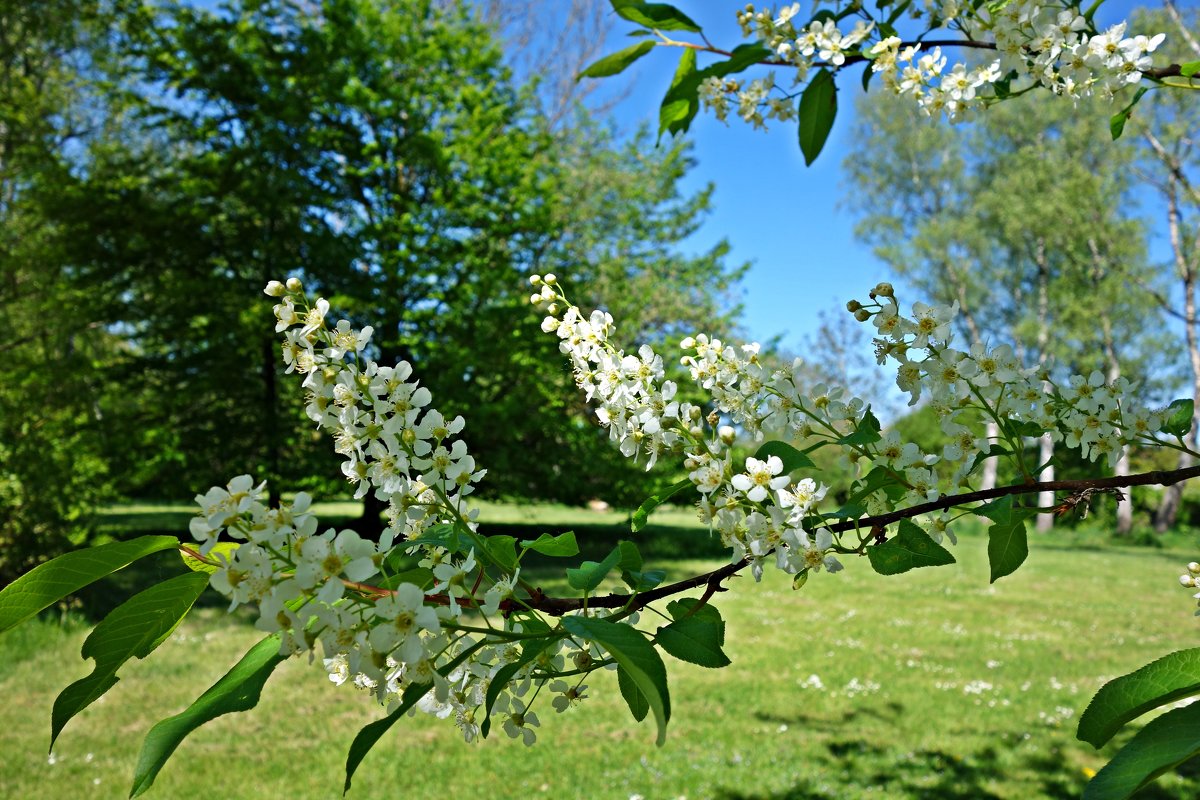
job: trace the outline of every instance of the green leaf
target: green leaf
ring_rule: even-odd
[[[988,530],[988,552],[990,568],[990,583],[995,581],[1012,573],[1024,562],[1028,554],[1027,534],[1024,521],[1034,514],[1032,510],[1014,506],[1012,496],[1008,496],[974,509],[974,513],[987,517],[995,523]]]
[[[1200,704],[1192,704],[1185,707],[1172,710],[1152,720],[1134,736],[1092,780],[1084,790],[1083,800],[1124,800],[1162,774],[1200,753]]]
[[[508,535],[487,536],[483,541],[486,549],[494,562],[503,569],[510,572],[516,569],[517,565],[516,538]]]
[[[667,132],[673,135],[687,130],[699,109],[698,88],[700,80],[696,70],[696,50],[686,47],[682,54],[671,84],[660,106],[660,125],[658,135],[660,140],[663,133]]]
[[[719,612],[712,604],[708,602],[701,604],[699,598],[683,598],[669,602],[666,609],[673,620],[679,620],[687,618],[696,618],[712,624],[721,624],[721,635],[718,641],[720,645],[724,645],[724,625],[723,620]]]
[[[993,443],[987,451],[981,451],[977,453],[968,472],[973,472],[986,459],[999,456],[1010,455],[1010,451],[999,445]]]
[[[405,690],[401,697],[399,706],[383,718],[367,725],[357,733],[348,752],[343,794],[349,791],[354,773],[372,747],[416,702],[433,688],[433,681],[410,684]],[[438,669],[439,674],[444,676],[450,673],[473,654],[488,643],[486,638],[467,648],[444,666]]]
[[[646,40],[596,61],[581,72],[577,77],[577,81],[586,77],[595,78],[605,77],[619,74],[637,60],[653,50],[656,45],[654,41]]]
[[[551,644],[559,640],[558,636],[525,640],[522,645],[521,654],[517,660],[501,667],[490,680],[485,698],[485,717],[481,727],[481,734],[485,739],[490,733],[490,714],[496,700],[503,689],[517,672],[540,655]]]
[[[436,546],[445,548],[449,553],[457,553],[462,551],[462,545],[457,527],[451,524],[440,524],[429,528],[410,541],[411,544],[429,547]]]
[[[344,782],[343,795],[349,791],[354,773],[372,747],[395,723],[405,713],[433,688],[433,681],[410,684],[402,694],[399,706],[386,716],[363,727],[356,735],[348,752],[345,770],[346,774]]]
[[[57,601],[145,556],[180,546],[177,538],[169,536],[145,536],[127,541],[110,543],[65,554],[38,566],[0,590],[0,633],[9,630]]]
[[[881,425],[868,406],[865,410],[863,416],[856,424],[853,432],[836,440],[841,444],[862,445],[870,444],[880,440]]]
[[[1045,429],[1035,422],[1027,420],[1022,421],[1012,420],[1006,420],[1005,425],[1011,436],[1020,436],[1034,438],[1040,437],[1045,433]]]
[[[1102,747],[1126,723],[1157,707],[1200,693],[1200,648],[1193,648],[1172,653],[1146,665],[1133,672],[1108,682],[1095,695],[1079,720],[1077,737],[1097,748]]]
[[[697,615],[684,617],[658,629],[656,639],[663,650],[676,658],[707,668],[719,668],[731,664],[730,660],[722,649],[724,638],[724,621],[715,623]]]
[[[1148,87],[1141,87],[1136,92],[1131,102],[1123,109],[1119,112],[1113,115],[1110,120],[1110,130],[1111,136],[1114,141],[1118,139],[1123,133],[1125,125],[1132,113],[1135,106],[1148,90]]]
[[[649,570],[645,571],[630,571],[623,573],[622,578],[633,590],[638,592],[647,591],[654,588],[663,582],[666,576],[666,572],[662,570]]]
[[[240,543],[223,541],[215,544],[208,552],[207,557],[218,561],[222,560],[231,561],[236,550],[240,547]],[[218,571],[219,567],[196,558],[184,550],[180,550],[181,559],[190,571],[212,574]]]
[[[1186,435],[1191,429],[1195,412],[1193,399],[1178,399],[1171,402],[1165,411],[1163,424],[1160,429],[1161,432],[1180,437]]]
[[[648,701],[628,672],[618,664],[617,673],[619,689],[636,722],[640,722],[646,717],[650,709]]]
[[[575,616],[563,618],[562,625],[573,635],[585,640],[595,642],[609,653],[642,693],[655,717],[658,729],[656,743],[661,746],[665,741],[666,727],[670,717],[670,705],[665,666],[657,652],[641,633],[630,626],[588,617]]]
[[[737,46],[730,54],[728,59],[710,65],[701,71],[703,77],[715,76],[722,77],[740,72],[775,55],[772,50],[760,44],[754,43],[748,43]]]
[[[636,533],[643,529],[647,523],[650,513],[680,491],[693,485],[690,479],[685,478],[645,500],[634,513],[631,522],[631,530]]]
[[[542,533],[537,540],[525,540],[520,543],[522,548],[553,557],[569,557],[577,555],[580,551],[573,531],[568,531],[557,536],[553,536],[547,533]]]
[[[956,562],[952,554],[936,542],[920,528],[909,520],[900,520],[897,535],[882,544],[868,547],[866,551],[870,562],[876,572],[883,575],[901,574],[915,568],[946,565]]]
[[[584,561],[579,568],[567,568],[566,573],[568,582],[572,588],[590,593],[595,590],[608,574],[618,563],[621,557],[621,549],[616,547],[602,562]]]
[[[667,31],[678,30],[700,33],[701,29],[697,24],[682,12],[668,4],[640,2],[636,0],[611,0],[611,5],[618,16],[635,23],[649,28]]]
[[[1180,65],[1180,74],[1184,77],[1191,77],[1199,72],[1200,72],[1200,60],[1187,62]]]
[[[157,774],[183,739],[198,727],[224,714],[249,710],[257,704],[263,686],[276,666],[286,659],[279,654],[280,644],[279,634],[275,634],[261,641],[248,651],[236,665],[180,714],[160,721],[147,734],[139,755],[130,797],[136,797],[150,788]]]
[[[853,506],[880,489],[888,489],[892,487],[901,487],[895,474],[884,467],[876,467],[859,481],[859,488],[852,493],[847,502],[847,506]]]
[[[115,609],[90,632],[81,649],[82,658],[95,660],[95,666],[91,674],[67,686],[59,695],[53,704],[50,749],[69,720],[105,693],[118,682],[117,671],[132,657],[145,658],[174,631],[208,584],[208,574],[192,572],[174,577],[140,592]]]
[[[783,441],[769,441],[763,443],[756,452],[754,458],[765,462],[771,456],[779,457],[783,464],[783,474],[788,474],[798,469],[815,467],[814,462],[803,452]]]
[[[620,540],[617,545],[617,549],[619,553],[618,568],[623,572],[640,570],[644,563],[644,561],[635,543],[627,540]]]
[[[813,77],[803,92],[799,101],[798,112],[799,145],[807,165],[811,165],[820,153],[832,128],[837,111],[836,88],[832,73],[826,69],[820,69]]]
[[[424,567],[416,567],[387,577],[374,582],[378,586],[385,589],[394,589],[401,584],[409,583],[424,589],[429,587],[434,581],[434,575],[431,569]]]

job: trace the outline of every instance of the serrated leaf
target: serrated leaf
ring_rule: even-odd
[[[647,523],[650,513],[677,493],[693,485],[690,479],[684,479],[648,498],[639,507],[633,514],[631,522],[631,530],[636,533],[643,529]]]
[[[1180,74],[1184,77],[1191,77],[1199,72],[1200,72],[1200,60],[1187,62],[1180,65]]]
[[[1180,437],[1186,435],[1191,429],[1195,412],[1194,399],[1176,399],[1169,404],[1164,414],[1164,421],[1159,432]]]
[[[815,467],[814,463],[809,456],[786,442],[780,441],[769,441],[763,443],[756,452],[754,458],[765,462],[771,456],[779,457],[783,465],[783,470],[782,474],[786,475],[798,469]]]
[[[686,47],[682,54],[671,84],[661,103],[659,115],[660,120],[659,139],[665,131],[673,135],[687,130],[699,109],[698,87],[700,81],[696,69],[696,50]]]
[[[580,552],[574,531],[569,531],[553,536],[547,533],[542,533],[537,540],[523,540],[520,547],[553,557],[570,557],[576,555]]]
[[[91,631],[82,646],[81,654],[84,659],[94,659],[95,665],[91,673],[66,687],[58,696],[53,704],[50,749],[69,720],[105,693],[118,682],[117,671],[131,658],[145,658],[174,631],[208,584],[208,575],[204,573],[186,573],[159,583],[135,595],[115,609]]]
[[[977,453],[968,472],[973,472],[986,459],[1010,454],[1012,452],[997,444],[992,444],[987,451],[981,451]]]
[[[356,735],[347,754],[343,795],[350,790],[353,775],[367,754],[377,741],[418,701],[433,688],[433,681],[410,684],[402,694],[399,706],[383,718],[365,726]],[[444,676],[450,673],[473,654],[488,643],[486,638],[469,647],[445,665],[438,669],[438,673]]]
[[[510,572],[516,569],[517,565],[516,538],[508,535],[487,536],[484,540],[484,546],[493,561],[503,569]]]
[[[178,547],[180,540],[171,536],[145,536],[127,541],[110,543],[65,554],[38,566],[0,590],[0,633],[11,629],[59,600],[147,555]]]
[[[721,624],[721,635],[718,641],[720,645],[724,645],[724,633],[723,620],[718,610],[710,603],[706,602],[701,604],[699,598],[682,598],[668,603],[667,610],[673,621],[693,617],[714,624]]]
[[[595,590],[609,573],[619,562],[621,555],[620,547],[616,548],[601,562],[585,561],[577,568],[567,568],[566,573],[568,582],[572,588],[590,593]]]
[[[618,664],[617,673],[619,689],[623,698],[628,706],[635,721],[640,722],[646,717],[650,709],[648,701],[628,672]]]
[[[525,640],[522,644],[521,653],[517,660],[501,667],[490,680],[485,698],[485,717],[481,727],[481,734],[485,739],[490,733],[490,715],[496,700],[503,689],[517,672],[529,663],[536,659],[553,642],[558,641],[560,637],[551,637]]]
[[[953,555],[935,541],[924,531],[909,520],[900,520],[897,535],[882,544],[867,547],[866,552],[873,569],[878,573],[884,575],[900,574],[916,568],[947,565],[955,562]]]
[[[223,541],[215,544],[209,551],[207,555],[209,559],[220,561],[232,561],[233,555],[240,546],[239,542],[227,542]],[[212,574],[218,571],[219,567],[201,560],[181,549],[180,553],[182,561],[191,571]]]
[[[439,524],[427,529],[411,540],[410,544],[425,546],[436,546],[445,548],[449,553],[457,553],[462,551],[462,545],[459,533],[455,525],[449,524]]]
[[[666,572],[662,570],[648,570],[644,571],[628,571],[622,574],[622,578],[634,591],[639,592],[647,591],[654,588],[662,583],[666,576]]]
[[[974,513],[987,517],[995,523],[988,530],[988,551],[991,583],[1012,573],[1024,562],[1028,555],[1028,547],[1025,520],[1036,512],[1029,509],[1014,506],[1012,496],[1007,496],[974,509]]]
[[[348,752],[346,765],[343,795],[349,791],[354,773],[374,744],[410,709],[433,688],[433,681],[409,684],[401,696],[399,706],[386,716],[363,727],[356,735]]]
[[[701,71],[703,77],[715,76],[720,77],[738,73],[773,56],[773,51],[763,45],[755,43],[748,43],[737,46],[730,54],[728,59],[716,62],[708,66]]]
[[[1035,438],[1042,436],[1046,431],[1043,427],[1032,421],[1026,420],[1022,421],[1012,420],[1006,420],[1005,425],[1012,436],[1021,436]]]
[[[1108,682],[1097,692],[1080,718],[1077,733],[1079,739],[1100,749],[1125,724],[1151,710],[1186,697],[1200,694],[1200,647],[1172,653],[1125,675]]]
[[[619,554],[617,566],[622,572],[640,570],[644,563],[644,561],[636,544],[627,540],[619,540],[616,548]]]
[[[404,583],[409,583],[425,589],[434,583],[434,575],[431,569],[424,567],[416,567],[375,581],[375,585],[385,589],[394,589]]]
[[[1192,704],[1185,707],[1172,710],[1152,720],[1134,736],[1088,784],[1084,791],[1083,800],[1124,800],[1159,776],[1200,753],[1200,704]]]
[[[656,743],[661,746],[665,741],[667,724],[670,718],[670,703],[665,666],[654,648],[643,635],[630,626],[588,617],[563,617],[562,624],[572,635],[599,645],[613,657],[620,669],[624,669],[629,677],[644,696],[655,717],[658,729]]]
[[[595,78],[606,77],[618,74],[623,71],[636,61],[654,49],[656,45],[654,41],[646,40],[600,59],[587,67],[577,76],[577,81],[586,78]]]
[[[881,425],[879,421],[871,411],[869,405],[865,410],[862,418],[856,422],[854,431],[845,436],[841,437],[837,440],[840,444],[863,445],[874,443],[881,439]]]
[[[139,755],[130,797],[136,797],[150,788],[157,774],[183,739],[195,729],[217,717],[225,714],[249,710],[257,704],[263,686],[276,666],[286,659],[279,654],[280,636],[275,634],[261,641],[248,651],[237,664],[184,711],[157,723],[146,736]]]
[[[637,0],[611,0],[611,5],[618,16],[645,27],[664,31],[677,30],[699,33],[702,29],[685,14],[669,4],[641,2]]]
[[[807,166],[813,163],[823,148],[834,123],[837,110],[836,87],[831,71],[821,68],[812,78],[802,93],[798,107],[798,126],[799,144]]]
[[[899,486],[897,477],[885,467],[876,467],[859,481],[859,488],[853,491],[846,505],[852,507],[875,492],[893,486]]]
[[[684,617],[658,629],[656,639],[658,644],[663,650],[676,658],[707,668],[719,668],[731,664],[730,660],[722,649],[724,638],[724,623],[711,621],[695,615]]]

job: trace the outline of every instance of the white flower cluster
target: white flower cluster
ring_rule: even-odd
[[[914,98],[926,114],[961,121],[1006,93],[1021,89],[1010,84],[1040,84],[1055,92],[1076,99],[1095,94],[1110,98],[1123,88],[1141,81],[1144,71],[1154,67],[1151,55],[1164,40],[1164,35],[1125,37],[1126,22],[1099,33],[1080,12],[1078,3],[1023,0],[983,5],[966,15],[955,0],[939,0],[913,12],[935,29],[953,22],[972,41],[993,43],[999,57],[972,68],[960,62],[947,68],[948,60],[939,45],[925,51],[919,43],[905,45],[889,26],[882,26],[890,35],[883,36],[874,21],[859,17],[844,31],[829,13],[820,13],[806,24],[800,23],[801,4],[795,3],[776,9],[759,9],[750,3],[736,15],[745,36],[757,38],[779,60],[795,66],[795,84],[806,82],[813,67],[841,68],[849,57],[870,59],[871,69],[893,93]],[[700,85],[699,98],[720,119],[725,121],[734,98],[741,118],[757,127],[764,127],[766,119],[790,120],[797,114],[788,93],[770,94],[777,86],[773,75],[745,83],[733,78],[710,76]],[[868,47],[865,43],[875,34],[880,36]]]
[[[343,471],[362,497],[368,490],[389,503],[389,524],[378,543],[349,530],[321,532],[307,493],[273,509],[265,504],[265,486],[243,475],[196,498],[201,513],[189,523],[201,556],[216,567],[210,585],[231,599],[231,606],[258,604],[257,628],[281,635],[281,653],[315,655],[319,645],[331,682],[352,684],[394,708],[409,685],[432,685],[416,708],[455,722],[468,742],[478,737],[488,685],[496,673],[522,656],[520,642],[536,636],[526,628],[535,625],[542,649],[538,657],[518,670],[497,697],[494,708],[509,736],[532,744],[539,721],[522,697],[548,683],[558,712],[584,699],[584,686],[551,679],[565,671],[568,658],[577,671],[610,666],[596,647],[566,641],[535,614],[520,619],[500,609],[515,596],[520,569],[487,571],[472,548],[463,553],[417,538],[435,526],[456,531],[477,544],[475,514],[462,502],[482,476],[462,441],[451,439],[464,428],[462,418],[447,421],[431,404],[430,392],[411,380],[410,365],[380,366],[364,354],[371,330],[354,331],[344,320],[331,329],[325,324],[330,305],[322,298],[308,306],[297,278],[284,283],[270,282],[265,293],[282,299],[275,308],[287,371],[305,374],[309,417],[334,434],[337,451],[346,457]],[[391,557],[406,550],[426,574],[426,588],[400,579]]]
[[[1046,373],[1020,367],[1009,345],[988,347],[978,342],[967,351],[952,348],[952,323],[958,308],[914,303],[912,317],[902,316],[891,285],[881,283],[872,292],[869,306],[852,300],[847,307],[859,321],[870,321],[876,329],[876,354],[880,365],[891,359],[897,363],[897,386],[910,394],[910,406],[927,390],[943,432],[953,440],[941,452],[940,459],[957,464],[950,485],[959,486],[973,467],[976,456],[989,450],[990,443],[972,432],[971,425],[982,417],[1028,423],[1095,462],[1104,457],[1110,467],[1116,464],[1127,445],[1158,442],[1155,435],[1163,423],[1163,414],[1141,407],[1129,399],[1138,388],[1122,377],[1109,384],[1097,370],[1086,377],[1074,374],[1066,387],[1056,387]],[[914,451],[901,447],[906,462],[917,458]],[[927,466],[940,458],[924,457]]]
[[[614,328],[611,316],[599,310],[586,315],[567,301],[555,276],[533,276],[530,281],[540,289],[530,300],[550,312],[541,325],[544,331],[558,335],[560,349],[571,361],[577,382],[589,400],[598,402],[598,418],[627,457],[648,451],[652,461],[665,451],[682,455],[691,480],[704,497],[700,504],[701,517],[719,532],[725,545],[733,549],[733,560],[749,559],[755,577],[760,579],[764,565],[771,557],[778,568],[790,574],[840,569],[831,532],[809,528],[809,516],[827,490],[808,478],[795,482],[784,473],[780,457],[747,458],[742,471],[733,470],[734,429],[719,423],[722,415],[763,435],[762,417],[774,420],[780,416],[764,409],[773,373],[759,361],[757,343],[736,349],[703,334],[685,339],[682,346],[687,355],[682,359],[696,383],[710,395],[716,409],[706,416],[697,405],[676,401],[677,386],[665,378],[663,360],[644,344],[636,357],[625,354],[609,341]]]
[[[1187,564],[1186,568],[1187,572],[1179,576],[1179,581],[1182,586],[1189,589],[1200,588],[1200,563],[1194,561]],[[1193,595],[1200,606],[1200,591]],[[1200,617],[1200,607],[1194,614]]]

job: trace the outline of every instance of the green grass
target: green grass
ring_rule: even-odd
[[[713,601],[728,620],[729,669],[707,670],[668,659],[674,713],[666,746],[655,749],[651,725],[632,723],[609,672],[589,679],[589,700],[564,715],[539,707],[543,725],[539,743],[529,750],[503,736],[466,746],[451,723],[419,716],[401,721],[361,766],[350,797],[622,798],[863,798],[1078,798],[1089,770],[1099,769],[1115,746],[1098,753],[1074,739],[1074,725],[1091,695],[1104,681],[1168,652],[1196,643],[1190,598],[1174,581],[1194,552],[1064,547],[1048,537],[1033,537],[1031,559],[1018,573],[989,587],[984,539],[972,536],[959,543],[955,566],[881,579],[862,560],[838,575],[819,574],[797,593],[782,575],[768,574],[761,585],[740,577]],[[245,621],[205,607],[147,660],[126,665],[119,685],[65,728],[51,764],[46,754],[51,703],[61,688],[89,671],[77,654],[87,629],[44,619],[0,638],[0,689],[7,701],[0,710],[0,798],[125,797],[141,738],[154,721],[180,710],[218,677],[259,637]],[[281,666],[256,710],[218,720],[192,734],[161,773],[150,798],[335,798],[340,791],[346,749],[359,728],[382,714],[365,695],[327,682],[320,668],[296,659]],[[543,507],[489,507],[484,520],[495,526],[573,528],[614,536],[623,516]],[[644,550],[662,553],[661,562],[676,578],[717,564],[678,557],[683,550],[712,544],[681,512],[670,512]],[[1171,774],[1144,796],[1182,800],[1200,795],[1200,780]]]

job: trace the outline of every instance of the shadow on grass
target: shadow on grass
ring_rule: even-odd
[[[1002,800],[1012,794],[996,794],[996,788],[1011,784],[1015,773],[1040,785],[1027,797],[1054,800],[1078,800],[1087,779],[1057,748],[1047,753],[1008,754],[995,747],[987,747],[975,753],[950,753],[935,748],[904,752],[860,739],[840,739],[829,743],[817,769],[827,770],[831,780],[806,779],[781,791],[768,793],[747,793],[734,788],[719,789],[716,800],[838,800],[847,794],[841,776],[852,776],[856,786],[868,788],[886,798],[919,798],[923,800]],[[1195,779],[1200,759],[1183,764],[1175,773],[1186,778],[1183,785],[1152,784],[1135,795],[1138,800],[1194,800],[1200,787]]]

